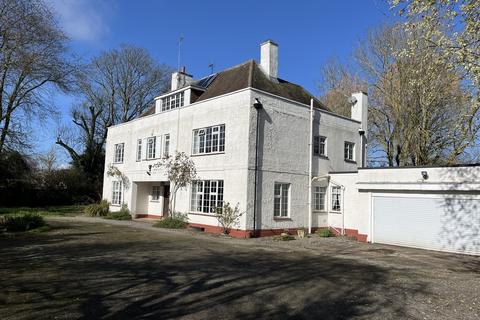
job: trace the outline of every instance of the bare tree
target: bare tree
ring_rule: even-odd
[[[362,91],[367,92],[367,86],[366,82],[361,80],[357,75],[352,72],[353,68],[346,66],[336,59],[330,59],[322,66],[321,73],[321,80],[319,84],[320,93],[320,100],[326,105],[339,114],[347,117],[351,117],[351,105],[348,100],[352,93]]]
[[[84,66],[75,74],[76,84],[76,92],[80,101],[72,110],[72,120],[76,130],[60,130],[56,143],[61,146],[68,152],[76,166],[82,168],[87,174],[100,181],[103,174],[104,158],[104,147],[107,135],[107,127],[131,120],[141,115],[151,105],[153,98],[166,90],[169,78],[170,68],[156,63],[146,50],[128,45],[124,45],[119,48],[103,53]]]
[[[31,122],[32,117],[36,115],[47,115],[55,110],[46,103],[45,99],[49,89],[55,88],[64,90],[68,88],[68,79],[73,69],[66,59],[66,44],[67,38],[57,25],[51,10],[41,0],[0,0],[0,153],[7,149],[20,149],[28,145],[26,130]]]
[[[463,88],[460,74],[450,68],[438,55],[436,51],[424,46],[411,47],[411,37],[418,37],[417,33],[407,33],[399,26],[379,28],[370,33],[366,42],[356,51],[356,58],[371,87],[370,94],[370,119],[371,136],[386,157],[388,166],[450,164],[459,161],[466,148],[473,143],[480,127],[477,121],[478,111],[470,107],[471,94]],[[407,55],[401,54],[407,50],[415,53]]]

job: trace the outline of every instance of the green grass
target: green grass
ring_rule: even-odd
[[[39,207],[35,208],[27,207],[16,207],[10,208],[4,207],[0,207],[0,216],[5,215],[12,215],[17,214],[20,212],[25,212],[36,213],[42,216],[73,216],[82,215],[85,207],[84,205],[71,205],[69,206],[59,206]]]

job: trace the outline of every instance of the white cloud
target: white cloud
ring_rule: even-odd
[[[86,41],[95,41],[99,40],[104,36],[109,33],[108,18],[108,12],[107,7],[110,7],[107,2],[100,1],[78,0],[50,0],[51,5],[58,15],[59,21],[64,30],[73,40]]]

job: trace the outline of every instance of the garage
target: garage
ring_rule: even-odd
[[[385,194],[372,193],[372,242],[420,248],[425,249],[470,254],[480,254],[480,199],[460,194],[427,194],[395,193]]]

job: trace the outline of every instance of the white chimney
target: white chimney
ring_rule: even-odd
[[[351,118],[360,122],[359,129],[360,138],[361,146],[361,161],[360,166],[364,168],[367,164],[367,146],[368,138],[367,140],[368,132],[368,97],[366,93],[363,92],[353,93],[349,100],[352,104],[351,111]]]
[[[278,45],[271,40],[267,40],[261,44],[261,50],[260,65],[263,70],[268,77],[272,78],[278,78]]]
[[[351,99],[352,104],[351,113],[351,118],[360,122],[361,122],[359,129],[365,132],[365,135],[367,135],[368,129],[368,97],[366,93],[363,92],[353,93]]]
[[[172,73],[171,82],[171,91],[173,91],[188,85],[193,82],[193,76],[186,73],[185,67],[183,67],[180,71]]]

